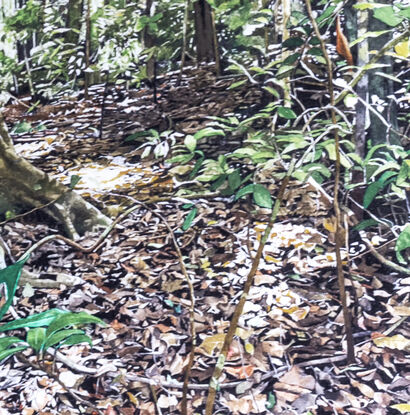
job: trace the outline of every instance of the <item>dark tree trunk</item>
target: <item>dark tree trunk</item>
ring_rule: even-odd
[[[67,8],[67,13],[66,28],[71,29],[66,33],[65,37],[65,41],[71,44],[78,45],[79,41],[80,33],[82,23],[83,0],[69,0]]]
[[[211,6],[209,4],[206,0],[198,0],[194,3],[195,21],[195,40],[197,51],[197,57],[198,63],[205,62],[211,62],[215,61],[214,38],[214,31]]]

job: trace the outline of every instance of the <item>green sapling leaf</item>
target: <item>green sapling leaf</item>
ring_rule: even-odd
[[[255,203],[259,206],[265,208],[271,209],[273,205],[272,199],[269,190],[265,187],[259,184],[255,184],[254,187],[253,198]]]

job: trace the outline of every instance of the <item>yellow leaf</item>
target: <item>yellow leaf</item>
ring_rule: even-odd
[[[246,343],[245,344],[245,351],[250,354],[253,355],[254,353],[254,348],[253,344],[252,344],[248,342]]]
[[[394,335],[396,336],[386,337],[382,337],[374,338],[373,341],[377,347],[387,347],[391,349],[404,350],[410,350],[410,339],[406,338],[402,335]]]
[[[409,40],[407,40],[397,44],[394,48],[396,53],[400,56],[406,58],[410,56],[410,49]]]
[[[403,414],[410,412],[410,404],[394,404],[396,405],[392,405],[391,407],[399,411]]]
[[[130,400],[130,402],[137,406],[138,406],[139,402],[137,398],[130,392],[127,392],[127,394]]]
[[[225,337],[225,333],[219,333],[212,336],[206,337],[200,346],[208,355],[213,355],[215,349],[221,350],[222,348]]]
[[[323,227],[324,225],[325,229],[332,233],[335,233],[336,231],[336,218],[334,217],[328,217],[330,218],[325,218],[323,222]]]
[[[210,267],[211,264],[209,260],[201,260],[202,264],[201,262],[201,267],[202,269],[206,269]]]
[[[280,260],[276,258],[269,255],[266,255],[265,257],[265,261],[268,261],[277,263],[281,262]]]
[[[235,334],[240,338],[243,340],[247,340],[253,333],[253,330],[246,330],[240,327],[239,326],[236,330]]]

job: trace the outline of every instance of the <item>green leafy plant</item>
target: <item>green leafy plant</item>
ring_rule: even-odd
[[[150,129],[146,131],[137,132],[130,135],[125,138],[125,142],[131,142],[143,140],[145,142],[136,148],[143,149],[141,156],[143,159],[148,157],[151,153],[157,158],[165,157],[168,155],[171,146],[175,145],[176,138],[181,134],[179,134],[168,130],[161,133],[153,129]]]
[[[57,309],[53,309],[24,318],[15,320],[0,326],[0,332],[28,328],[25,341],[18,337],[14,336],[0,337],[0,360],[1,360],[30,347],[35,352],[39,359],[43,357],[45,352],[51,347],[59,348],[65,346],[69,346],[86,342],[92,346],[92,340],[85,332],[77,327],[83,326],[90,323],[105,325],[103,321],[97,317],[88,314],[84,312],[74,313],[68,311]],[[11,347],[16,344],[22,344],[21,346]]]
[[[28,328],[28,330],[25,341],[18,337],[14,336],[0,337],[0,360],[1,360],[30,347],[41,358],[50,347],[57,347],[68,346],[85,342],[92,344],[90,337],[82,330],[76,327],[92,323],[106,325],[103,321],[97,317],[88,314],[84,312],[74,313],[68,311],[57,309],[53,309],[24,318],[15,320],[0,326],[0,332]],[[16,291],[23,267],[28,258],[28,255],[21,260],[5,268],[0,270],[0,283],[5,285],[5,300],[0,310],[0,319],[3,317],[11,305]]]
[[[410,151],[405,151],[402,147],[396,146],[388,146],[383,144],[374,147],[369,153],[363,163],[368,173],[368,182],[370,182],[366,189],[364,196],[364,207],[368,208],[382,191],[386,194],[386,189],[397,197],[402,200],[406,200],[406,190],[410,185]],[[387,150],[382,152],[384,158],[378,157],[373,157],[376,151],[380,151],[383,149]]]

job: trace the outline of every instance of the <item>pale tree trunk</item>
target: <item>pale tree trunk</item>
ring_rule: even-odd
[[[381,105],[385,108],[380,113],[393,128],[397,130],[397,106],[395,101],[391,97],[393,94],[394,89],[392,80],[378,74],[380,72],[389,75],[393,75],[393,60],[389,55],[385,55],[377,62],[387,66],[369,71],[369,90],[370,102],[377,111],[380,106],[375,105],[373,101],[378,97]],[[371,145],[386,144],[400,144],[400,140],[397,134],[390,129],[374,114],[370,111],[370,123],[367,138],[371,140]],[[390,32],[377,37],[369,39],[369,49],[378,51],[383,47],[391,40],[392,32]],[[387,25],[372,16],[369,20],[369,31],[373,32],[392,29]],[[380,0],[376,0],[376,3],[384,3]]]
[[[84,200],[76,193],[49,176],[16,153],[5,123],[3,117],[0,112],[0,210],[2,207],[3,213],[11,208],[30,209],[43,207],[43,210],[64,227],[65,232],[71,239],[76,239],[87,231],[91,231],[97,226],[108,226],[111,221],[96,208]]]
[[[362,158],[364,158],[366,154],[366,131],[369,126],[369,113],[365,103],[369,103],[369,97],[368,93],[369,83],[368,74],[366,73],[357,84],[356,90],[358,97],[363,101],[359,101],[356,106],[356,120],[355,143],[356,153]],[[368,30],[368,23],[369,15],[368,10],[358,10],[356,18],[357,20],[357,38],[365,35]],[[368,40],[364,39],[358,46],[357,53],[357,66],[362,67],[368,63],[369,57],[369,49]],[[363,3],[365,0],[359,0],[359,3]],[[354,10],[353,7],[349,10]]]

